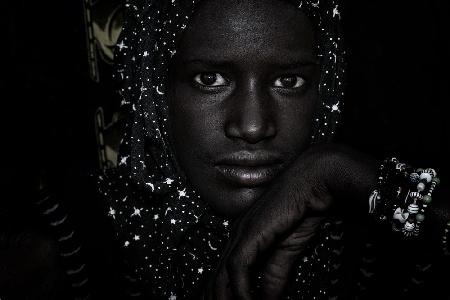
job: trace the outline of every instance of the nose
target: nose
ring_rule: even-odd
[[[225,126],[225,133],[228,138],[233,139],[239,139],[251,144],[255,144],[262,141],[272,138],[276,135],[275,110],[270,100],[270,95],[262,90],[258,89],[258,85],[256,81],[251,81],[243,88],[236,90],[229,103],[230,107],[227,114],[227,120]]]

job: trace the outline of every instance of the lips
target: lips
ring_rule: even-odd
[[[247,151],[240,151],[227,156],[219,160],[215,165],[215,167],[220,176],[232,184],[242,187],[255,187],[267,184],[282,170],[283,161],[279,155],[264,151],[251,152]]]

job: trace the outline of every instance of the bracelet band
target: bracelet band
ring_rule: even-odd
[[[419,236],[421,232],[421,227],[424,220],[427,209],[432,200],[432,196],[433,192],[440,181],[435,170],[430,168],[424,169],[415,169],[403,163],[401,163],[395,158],[388,158],[380,166],[377,187],[371,194],[369,198],[369,213],[375,216],[378,221],[384,223],[391,223],[393,232],[402,233],[404,237],[410,238]]]

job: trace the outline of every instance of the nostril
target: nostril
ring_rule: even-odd
[[[256,143],[263,139],[264,139],[265,135],[264,133],[265,129],[260,126],[255,125],[251,125],[243,132],[242,137],[243,139],[250,143]]]
[[[253,122],[248,122],[239,124],[233,123],[229,123],[226,127],[225,133],[228,138],[236,139],[240,139],[252,144],[274,137],[276,134],[276,129],[272,122],[257,123]]]

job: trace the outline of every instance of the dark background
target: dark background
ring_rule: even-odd
[[[39,185],[43,183],[57,193],[82,189],[77,178],[98,169],[97,154],[93,115],[98,105],[115,101],[110,96],[110,82],[105,78],[106,84],[97,84],[90,79],[89,74],[82,0],[72,1],[34,1],[16,0],[1,4],[1,19],[7,23],[2,26],[1,52],[2,66],[0,85],[1,105],[0,127],[1,131],[0,140],[2,152],[0,158],[0,226],[38,227],[42,225],[32,206]],[[449,181],[449,142],[450,114],[447,102],[449,98],[450,17],[449,0],[411,0],[407,1],[379,0],[375,1],[347,0],[341,8],[348,51],[348,84],[343,124],[339,134],[339,140],[380,159],[392,154],[414,165],[436,167],[445,185]],[[89,196],[72,205],[83,211]]]

